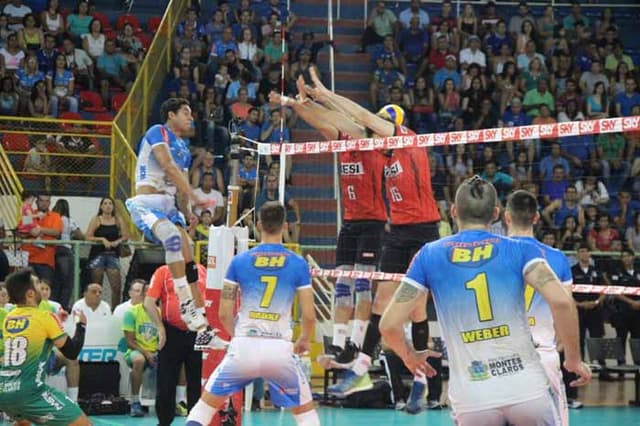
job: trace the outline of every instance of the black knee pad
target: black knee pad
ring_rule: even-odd
[[[187,282],[190,283],[197,283],[199,279],[199,275],[198,268],[195,262],[193,261],[189,261],[191,262],[186,263],[185,268],[186,266],[186,274]]]

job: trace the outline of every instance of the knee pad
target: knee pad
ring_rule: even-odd
[[[362,301],[365,302],[369,302],[372,300],[371,285],[371,280],[363,278],[355,279],[355,283],[356,301],[358,302]]]
[[[198,268],[195,262],[191,261],[187,263],[186,264],[186,276],[188,283],[196,283],[199,281],[199,277]]]
[[[176,226],[167,220],[162,220],[155,228],[154,232],[156,236],[161,242],[165,250],[165,259],[167,264],[179,262],[184,260],[182,253],[182,235]]]
[[[335,291],[335,300],[336,306],[343,307],[353,307],[353,297],[351,291],[351,285],[343,279],[344,280],[336,282]]]

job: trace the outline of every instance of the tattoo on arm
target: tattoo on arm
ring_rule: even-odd
[[[223,287],[221,298],[224,299],[231,300],[235,300],[236,298],[238,287],[237,285],[227,284],[225,283]]]
[[[418,295],[419,289],[412,285],[405,282],[401,282],[400,287],[396,291],[394,297],[394,302],[399,303],[405,303],[413,301]]]
[[[525,274],[528,278],[527,277],[527,282],[529,282],[537,289],[544,287],[550,282],[555,281],[559,281],[557,277],[547,264],[544,262],[538,262],[530,267]]]

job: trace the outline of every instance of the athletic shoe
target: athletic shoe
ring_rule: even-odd
[[[328,393],[338,397],[343,398],[354,393],[369,390],[373,388],[373,383],[372,383],[368,373],[361,376],[356,375],[352,370],[347,370],[345,373],[342,381],[327,388]]]
[[[395,410],[398,411],[402,411],[404,410],[406,406],[406,402],[404,400],[400,400],[395,403]]]
[[[197,312],[193,299],[188,299],[180,302],[180,310],[181,318],[187,326],[191,331],[198,331],[206,328],[208,324],[205,316]]]
[[[344,348],[332,345],[327,350],[326,357],[331,359],[331,363],[330,361],[331,368],[348,369],[352,367],[357,356],[360,350],[356,344],[348,340],[345,344]]]
[[[423,410],[424,398],[426,388],[425,384],[418,381],[414,381],[412,387],[405,409],[406,412],[410,414],[418,414]]]
[[[208,326],[205,330],[198,332],[195,341],[194,348],[196,351],[215,350],[222,350],[226,349],[229,344],[229,342],[221,338],[217,335],[218,329],[212,329]]]
[[[131,406],[131,410],[130,413],[131,417],[144,417],[145,413],[142,407],[140,402],[136,402],[132,402]]]
[[[569,399],[568,402],[568,408],[573,409],[580,409],[583,407],[583,403],[577,400],[573,399]]]
[[[183,417],[187,417],[188,415],[188,408],[186,403],[187,402],[181,401],[176,404],[176,408],[175,412],[176,416]]]
[[[427,409],[432,410],[438,410],[442,409],[442,407],[441,403],[437,400],[427,400],[427,406],[426,404]]]

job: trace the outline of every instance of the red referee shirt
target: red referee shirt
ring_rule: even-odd
[[[168,266],[164,265],[156,270],[151,278],[150,285],[147,292],[147,296],[160,300],[161,304],[162,321],[182,330],[188,330],[187,326],[181,318],[178,298],[174,288],[174,282]],[[204,300],[206,285],[206,269],[202,264],[197,264],[199,276],[198,287]]]

